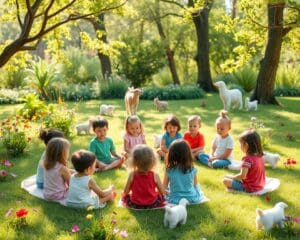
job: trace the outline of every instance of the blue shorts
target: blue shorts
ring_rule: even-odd
[[[246,192],[246,191],[243,186],[241,181],[235,180],[233,180],[232,183],[232,187],[231,188],[235,190],[240,191]]]
[[[41,182],[36,182],[37,188],[42,189],[43,189],[43,183]]]

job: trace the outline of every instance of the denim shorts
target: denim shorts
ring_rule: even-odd
[[[245,192],[246,191],[243,186],[241,181],[235,180],[233,180],[232,183],[232,189],[239,191],[241,191]]]
[[[36,182],[37,188],[41,189],[45,188],[43,186],[43,183],[41,182]]]

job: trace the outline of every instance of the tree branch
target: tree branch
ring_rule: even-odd
[[[178,14],[174,13],[167,13],[165,14],[160,16],[161,20],[162,19],[168,16],[173,16],[183,18],[183,15]]]
[[[23,25],[22,21],[21,20],[20,13],[20,9],[18,0],[16,0],[17,15],[17,19],[21,29],[22,29]]]
[[[163,2],[173,4],[183,9],[187,10],[185,6],[184,5],[179,3],[175,1],[167,0],[160,0]]]

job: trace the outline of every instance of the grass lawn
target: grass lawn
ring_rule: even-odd
[[[252,239],[288,239],[288,232],[274,228],[270,233],[255,230],[255,210],[258,206],[263,209],[269,208],[279,201],[285,201],[288,205],[285,215],[300,217],[300,124],[300,98],[278,98],[282,106],[259,106],[258,112],[251,112],[232,110],[229,115],[232,120],[232,127],[231,134],[235,141],[234,157],[239,160],[242,156],[239,146],[238,136],[242,131],[250,126],[250,118],[254,116],[265,124],[266,129],[272,130],[272,137],[269,141],[267,150],[281,154],[281,159],[276,170],[266,166],[266,176],[275,177],[281,180],[281,187],[276,191],[264,196],[250,196],[243,194],[227,193],[222,183],[223,176],[231,171],[227,170],[213,170],[197,163],[199,183],[204,193],[212,201],[199,205],[188,206],[188,218],[187,223],[172,230],[164,228],[163,223],[164,210],[140,211],[134,211],[117,207],[117,200],[110,204],[104,209],[92,211],[94,215],[102,214],[110,218],[113,212],[117,213],[116,217],[117,221],[116,227],[127,231],[129,239]],[[85,218],[87,211],[83,210],[67,208],[55,203],[43,201],[33,197],[20,188],[20,184],[23,179],[35,173],[37,164],[44,149],[42,142],[38,139],[36,130],[35,136],[28,152],[17,158],[8,157],[2,146],[0,146],[0,159],[10,159],[15,165],[12,171],[18,175],[16,179],[0,183],[0,239],[80,239],[80,233],[89,225],[89,221]],[[204,101],[208,102],[206,107],[201,107],[200,100],[169,101],[169,110],[161,113],[157,112],[152,101],[140,101],[138,112],[145,129],[147,143],[153,147],[153,133],[163,133],[162,126],[165,117],[171,112],[181,119],[182,132],[187,129],[187,119],[189,115],[200,114],[203,123],[201,130],[205,137],[206,143],[206,152],[210,150],[210,144],[215,134],[214,122],[222,106],[218,95],[208,95]],[[123,100],[114,100],[98,101],[78,102],[78,112],[77,123],[85,122],[90,116],[98,115],[100,103],[113,104],[117,106],[114,117],[107,117],[110,127],[108,134],[113,139],[118,151],[122,151],[122,132],[124,128],[125,111]],[[94,177],[100,186],[105,187],[112,183],[116,185],[118,198],[125,184],[128,173],[124,168],[101,173],[96,173]],[[29,226],[17,232],[9,227],[9,218],[4,216],[10,207],[16,210],[20,208],[25,208],[29,210],[28,219]],[[82,148],[86,150],[93,135],[74,136],[71,140],[71,152]],[[14,114],[17,105],[0,105],[0,121]],[[296,158],[297,162],[296,166],[290,170],[286,169],[283,163],[290,157]],[[300,239],[300,223],[295,223],[293,228],[297,233],[289,239]],[[76,224],[81,230],[77,233],[71,233],[71,227]],[[296,141],[290,141],[285,137],[288,133],[294,134]],[[162,179],[164,168],[160,162],[157,168]],[[34,129],[39,129],[36,124]]]

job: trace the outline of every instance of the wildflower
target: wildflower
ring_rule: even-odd
[[[7,217],[11,216],[13,212],[13,208],[11,208],[6,212],[5,216]]]
[[[93,217],[93,215],[92,214],[88,214],[87,216],[86,214],[86,219],[92,219]]]
[[[112,219],[111,223],[114,224],[118,223],[117,222],[117,220],[116,219]]]
[[[87,209],[87,211],[90,211],[94,209],[94,206],[89,206]]]
[[[251,121],[254,122],[257,120],[256,117],[252,116],[254,117],[251,117]]]
[[[75,233],[81,230],[79,229],[78,225],[74,225],[72,228],[72,232]]]
[[[120,236],[124,238],[127,238],[128,236],[128,235],[127,231],[123,230],[121,231],[120,232]]]
[[[16,216],[19,218],[25,217],[28,213],[29,212],[25,209],[23,208],[17,211],[16,212]]]
[[[269,198],[271,197],[267,195],[265,199],[266,199],[267,202],[269,202],[271,198]]]
[[[299,223],[300,221],[300,217],[294,217],[293,220],[295,223]]]
[[[1,161],[2,165],[9,167],[13,166],[15,165],[8,160],[3,160]]]
[[[0,172],[0,176],[3,177],[5,177],[7,175],[7,171],[5,170],[1,170]]]
[[[120,230],[118,228],[114,228],[113,230],[113,234],[117,234]]]
[[[293,135],[289,133],[286,135],[286,136],[288,140],[294,140],[294,135]]]

